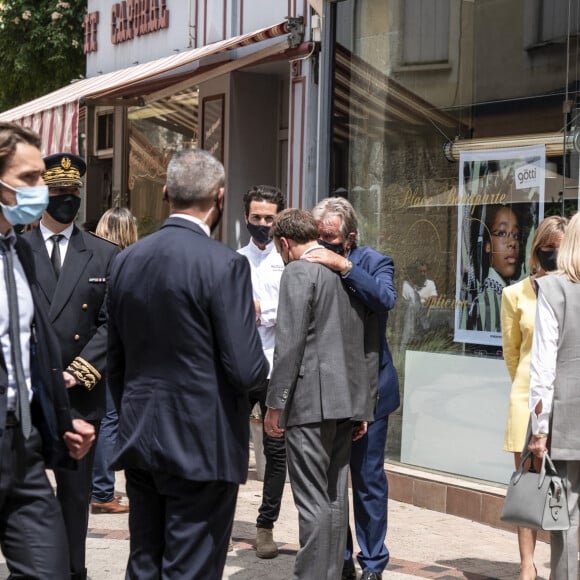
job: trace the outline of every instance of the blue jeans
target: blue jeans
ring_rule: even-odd
[[[118,428],[118,415],[108,387],[106,385],[106,415],[101,421],[99,433],[96,444],[93,468],[93,481],[91,502],[106,503],[113,501],[114,497],[115,474],[110,466],[116,443]]]

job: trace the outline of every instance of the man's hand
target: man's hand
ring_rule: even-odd
[[[284,429],[279,427],[279,421],[281,414],[281,409],[276,409],[268,408],[264,420],[264,430],[268,436],[277,438],[282,437],[284,433]]]
[[[69,455],[73,458],[78,460],[83,458],[88,453],[95,438],[95,430],[93,425],[88,423],[81,419],[76,419],[72,420],[74,432],[67,431],[63,436],[64,441],[69,451]]]
[[[548,451],[547,446],[547,437],[535,438],[537,437],[533,437],[528,445],[528,450],[531,452],[537,457],[541,459],[546,452]]]
[[[336,272],[340,272],[344,270],[346,266],[346,258],[330,250],[321,247],[320,249],[316,249],[309,252],[301,258],[310,262],[321,264]]]
[[[368,423],[365,421],[360,422],[360,423],[353,425],[352,434],[352,442],[356,441],[364,436],[367,432],[368,428]]]
[[[254,303],[256,315],[256,326],[260,326],[261,324],[261,305],[259,301],[254,300]]]
[[[67,372],[68,371],[63,371],[63,377],[66,388],[69,389],[74,387],[78,385],[78,382],[75,376]]]

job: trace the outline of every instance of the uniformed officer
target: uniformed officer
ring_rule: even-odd
[[[63,358],[64,379],[67,387],[73,416],[85,419],[95,425],[96,431],[105,412],[105,382],[103,378],[106,359],[107,333],[105,299],[108,277],[112,261],[119,250],[116,245],[87,232],[82,231],[73,223],[81,203],[81,179],[87,168],[82,158],[66,153],[59,153],[44,158],[46,169],[42,176],[49,189],[49,203],[38,228],[24,235],[34,251],[36,274],[45,298],[50,320],[59,340]],[[81,462],[77,471],[55,470],[57,494],[63,513],[69,543],[71,579],[85,579],[87,575],[85,564],[85,551],[94,450],[95,446]]]

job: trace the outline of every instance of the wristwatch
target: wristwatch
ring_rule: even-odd
[[[346,259],[346,263],[344,269],[340,271],[340,275],[342,276],[346,276],[351,270],[353,266],[352,262],[350,260]]]

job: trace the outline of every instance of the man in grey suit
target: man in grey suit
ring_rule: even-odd
[[[285,434],[289,475],[295,502],[299,513],[300,549],[297,555],[294,572],[294,579],[326,578],[333,580],[340,577],[345,547],[348,516],[347,476],[352,440],[362,437],[366,431],[366,421],[373,419],[376,396],[376,381],[370,380],[366,352],[375,357],[379,347],[365,343],[365,320],[367,312],[360,302],[349,294],[338,275],[323,266],[300,259],[318,248],[318,225],[309,211],[289,209],[277,214],[271,229],[271,236],[286,266],[281,281],[273,368],[266,401],[268,409],[265,420],[265,428],[271,437]]]

